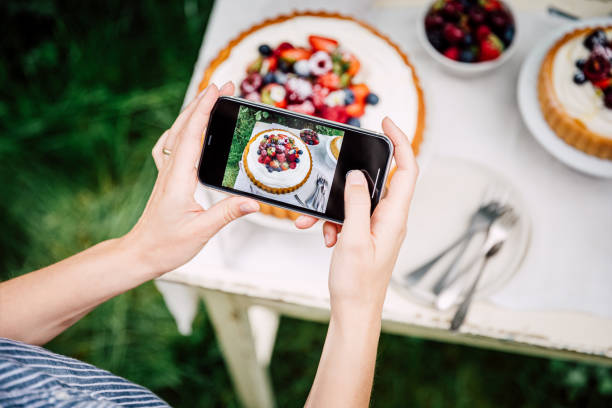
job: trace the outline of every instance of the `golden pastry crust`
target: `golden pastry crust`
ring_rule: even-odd
[[[280,23],[296,17],[309,16],[325,18],[331,18],[354,21],[389,44],[401,57],[403,61],[411,70],[418,101],[417,122],[415,132],[412,141],[412,147],[415,157],[418,153],[422,142],[425,125],[425,107],[423,93],[419,79],[413,66],[404,52],[393,42],[385,35],[381,33],[373,27],[366,23],[344,15],[337,13],[321,11],[295,11],[292,13],[278,16],[273,18],[267,19],[260,23],[253,26],[242,32],[228,43],[209,64],[205,71],[202,79],[199,85],[199,91],[203,90],[209,83],[214,72],[229,56],[233,48],[246,37],[256,31],[269,25]],[[260,212],[282,218],[288,218],[294,220],[300,216],[300,214],[284,209],[261,203],[260,206]]]
[[[552,73],[554,60],[557,51],[568,41],[592,31],[599,27],[589,27],[572,31],[561,38],[547,53],[542,63],[538,77],[538,98],[543,116],[556,135],[570,145],[590,155],[605,159],[612,159],[612,139],[589,130],[582,121],[569,115],[562,106],[555,93]],[[599,28],[606,30],[612,26]]]
[[[250,180],[258,187],[263,190],[273,194],[286,194],[294,191],[304,185],[310,176],[312,169],[312,156],[310,151],[306,146],[304,150],[308,153],[310,160],[309,159],[310,165],[308,172],[303,180],[302,180],[296,185],[285,188],[275,188],[267,186],[255,178],[248,166],[247,159],[251,144],[261,135],[268,132],[279,131],[290,133],[296,140],[300,139],[292,133],[282,129],[268,129],[254,135],[247,144],[244,150],[242,160],[244,169]]]
[[[332,154],[336,159],[337,160],[339,156],[339,150],[335,142],[336,140],[341,138],[341,136],[336,136],[338,137],[333,138],[330,143],[330,149]]]

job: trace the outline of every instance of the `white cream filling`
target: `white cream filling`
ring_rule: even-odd
[[[555,93],[564,110],[571,116],[581,121],[590,130],[600,135],[612,138],[612,109],[604,107],[603,97],[596,93],[596,88],[588,81],[580,85],[576,84],[572,79],[578,71],[574,63],[579,59],[587,59],[590,53],[588,49],[582,45],[586,34],[572,39],[559,48],[554,58],[552,71],[554,88]],[[606,33],[609,38],[612,34],[612,29],[607,29]]]
[[[219,85],[231,80],[237,84],[245,77],[247,64],[257,58],[259,45],[266,44],[274,47],[283,41],[288,41],[297,46],[308,46],[308,36],[312,34],[326,36],[338,40],[343,49],[352,53],[359,59],[361,67],[354,82],[365,82],[371,90],[379,96],[380,100],[377,105],[367,105],[365,115],[360,119],[363,128],[380,131],[382,119],[388,114],[412,140],[417,124],[418,98],[412,75],[412,71],[403,61],[401,57],[386,41],[375,35],[354,21],[308,16],[294,18],[280,23],[269,25],[249,35],[233,48],[229,57],[213,72],[211,81]]]
[[[272,188],[287,188],[292,187],[302,182],[307,175],[310,169],[311,158],[305,145],[300,138],[286,131],[280,130],[270,130],[270,131],[260,135],[249,146],[249,151],[246,159],[248,168],[254,178],[266,186]],[[279,134],[290,137],[298,150],[302,150],[303,154],[299,156],[300,162],[296,164],[296,168],[282,171],[275,171],[269,172],[264,164],[258,162],[259,155],[257,153],[261,141],[264,140],[264,135],[272,135]]]

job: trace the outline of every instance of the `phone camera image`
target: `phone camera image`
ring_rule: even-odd
[[[344,135],[344,131],[302,119],[242,105],[239,109],[222,183],[224,187],[257,195],[266,198],[325,214]]]

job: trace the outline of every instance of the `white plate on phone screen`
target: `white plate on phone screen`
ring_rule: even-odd
[[[552,33],[537,43],[525,60],[522,66],[518,82],[517,92],[519,108],[525,123],[537,141],[550,153],[563,163],[577,170],[594,176],[612,178],[612,160],[601,159],[574,148],[560,139],[549,126],[542,114],[537,93],[537,80],[542,61],[551,46],[566,33],[582,27],[591,27],[612,24],[612,18],[596,18],[567,24]]]

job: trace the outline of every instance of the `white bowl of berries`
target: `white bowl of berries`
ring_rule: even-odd
[[[500,66],[510,58],[516,48],[517,38],[517,23],[509,3],[499,0],[436,0],[425,8],[417,24],[417,34],[421,43],[430,56],[450,72],[463,76],[475,76],[492,70]]]

